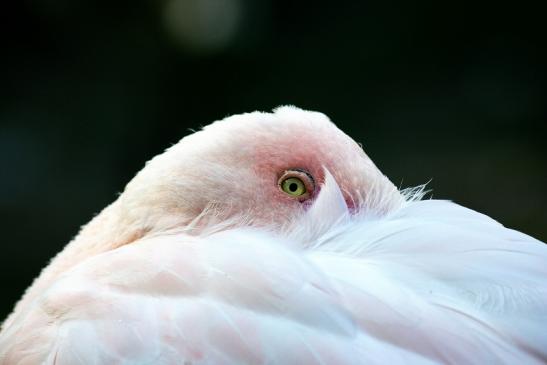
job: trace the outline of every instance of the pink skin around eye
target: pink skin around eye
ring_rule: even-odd
[[[255,149],[255,159],[256,163],[255,168],[257,175],[264,178],[263,185],[264,193],[268,196],[281,203],[292,204],[299,201],[282,192],[279,188],[279,179],[287,170],[300,169],[307,171],[314,178],[315,187],[306,201],[310,201],[317,195],[324,178],[323,168],[315,162],[316,158],[309,149],[301,145],[297,145],[290,151],[286,151],[276,150],[270,146],[266,147],[258,145]]]
[[[308,206],[318,194],[324,181],[324,168],[327,168],[332,174],[336,173],[335,168],[335,164],[330,161],[328,154],[320,153],[326,148],[323,146],[318,146],[317,140],[306,140],[301,138],[294,142],[289,150],[279,150],[271,146],[265,146],[259,145],[254,147],[255,157],[255,170],[258,176],[264,177],[263,186],[265,195],[282,204],[293,204],[298,203]],[[281,191],[278,184],[280,178],[284,172],[293,169],[301,169],[307,171],[314,179],[314,188],[310,195],[306,200],[300,201],[289,196]],[[353,199],[345,192],[343,192],[346,203],[350,212],[356,211],[356,205]]]
[[[345,185],[337,171],[337,164],[340,161],[333,161],[331,156],[336,156],[336,151],[326,146],[311,138],[295,138],[293,143],[288,144],[286,140],[284,145],[290,145],[290,148],[280,149],[271,145],[260,145],[254,146],[255,168],[257,175],[264,178],[263,184],[265,197],[266,196],[281,204],[293,204],[298,203],[308,206],[317,196],[324,181],[324,169],[327,168],[331,174],[336,177],[338,183],[341,187]],[[279,188],[278,184],[279,178],[285,171],[292,169],[302,169],[307,171],[314,179],[315,187],[309,198],[303,201],[299,201],[282,192]],[[350,212],[355,212],[357,208],[356,203],[347,191],[343,191],[344,198],[347,206]]]

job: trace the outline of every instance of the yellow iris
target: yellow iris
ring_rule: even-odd
[[[305,185],[301,179],[295,177],[291,177],[286,179],[281,183],[281,189],[286,193],[292,196],[300,196],[305,194],[307,190]]]

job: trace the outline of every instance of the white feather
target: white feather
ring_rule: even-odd
[[[19,314],[2,333],[0,340],[0,363],[5,364],[336,364],[427,364],[431,363],[474,364],[532,364],[547,362],[547,249],[542,243],[528,236],[505,228],[488,217],[446,201],[411,201],[399,210],[383,218],[349,213],[339,188],[328,172],[326,182],[314,204],[286,234],[276,235],[265,229],[241,228],[214,230],[197,238],[182,232],[156,236],[92,257],[65,274],[26,311]]]

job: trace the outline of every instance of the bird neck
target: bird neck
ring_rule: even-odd
[[[61,275],[86,259],[107,251],[111,250],[132,242],[138,239],[144,235],[143,231],[124,222],[121,212],[120,201],[117,200],[92,219],[87,225],[83,226],[78,235],[60,252],[55,257],[42,271],[25,293],[20,301],[17,303],[13,313],[20,313],[47,289]],[[4,323],[6,325],[12,316],[10,315]]]

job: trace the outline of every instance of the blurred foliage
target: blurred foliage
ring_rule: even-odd
[[[2,46],[0,104],[0,216],[3,227],[0,286],[5,289],[0,306],[2,318],[47,261],[77,233],[79,227],[113,200],[143,163],[195,128],[230,114],[290,104],[327,113],[344,131],[363,144],[366,151],[395,184],[407,187],[430,181],[434,198],[450,199],[489,215],[508,226],[547,240],[547,195],[545,106],[547,53],[542,32],[544,13],[531,3],[446,2],[362,1],[332,3],[253,0],[169,0],[165,1],[31,0],[3,4],[0,25]]]

